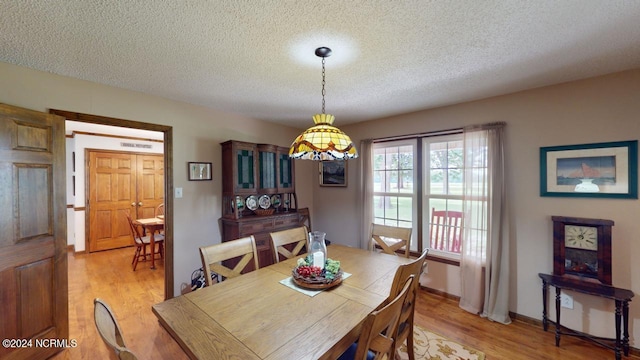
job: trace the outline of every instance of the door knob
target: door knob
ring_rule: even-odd
[[[132,207],[135,207],[136,205],[135,201],[134,203],[133,201],[131,204]]]
[[[144,203],[140,202],[139,201],[138,206],[142,207],[140,206],[143,206],[143,204]]]

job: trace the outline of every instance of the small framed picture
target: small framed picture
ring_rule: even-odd
[[[323,161],[319,163],[319,182],[320,186],[335,187],[347,187],[347,165],[346,161]]]
[[[208,162],[188,162],[188,181],[199,181],[212,180],[212,174],[211,169],[212,163]]]

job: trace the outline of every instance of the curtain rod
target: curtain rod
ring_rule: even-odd
[[[373,143],[394,141],[399,140],[414,139],[424,137],[434,136],[438,136],[462,133],[463,131],[467,131],[485,129],[505,127],[506,122],[495,122],[483,124],[471,125],[460,128],[447,129],[415,134],[402,135],[394,136],[372,139]]]
[[[384,142],[400,140],[412,139],[431,136],[437,136],[453,134],[462,133],[464,128],[453,128],[455,129],[440,130],[422,133],[393,136],[373,139],[372,141],[375,143],[380,142]]]

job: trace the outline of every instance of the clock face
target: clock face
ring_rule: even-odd
[[[598,247],[598,236],[596,227],[581,226],[571,225],[565,225],[565,247],[570,248],[590,250],[597,251]]]

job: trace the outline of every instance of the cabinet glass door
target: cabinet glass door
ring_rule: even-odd
[[[288,155],[289,148],[279,147],[277,152],[278,166],[278,192],[283,193],[294,192],[294,161]]]
[[[259,184],[262,193],[275,193],[277,190],[277,167],[276,146],[272,145],[260,144],[258,148],[259,159],[258,163],[259,173]]]
[[[288,189],[292,187],[293,180],[292,176],[291,161],[288,154],[280,154],[279,157],[280,172],[279,177],[279,187],[283,189]]]
[[[255,189],[256,187],[255,183],[254,168],[254,151],[250,150],[242,149],[238,149],[236,153],[237,157],[237,181],[236,186],[237,190],[244,189]]]
[[[264,189],[276,188],[276,170],[275,153],[269,152],[260,152],[260,157],[259,161],[260,165],[260,187]]]

